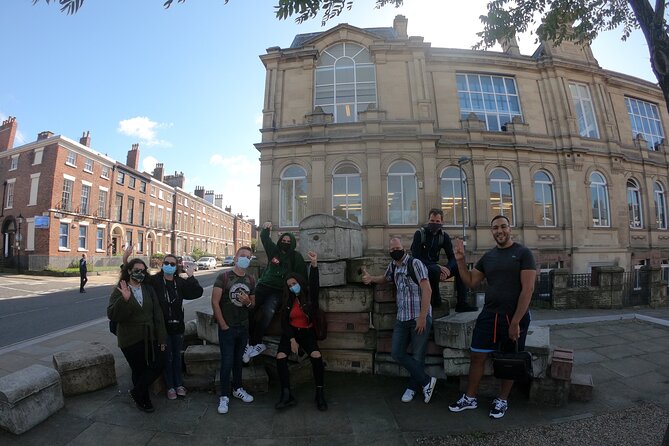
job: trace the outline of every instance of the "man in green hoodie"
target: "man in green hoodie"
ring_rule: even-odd
[[[265,350],[266,346],[262,343],[262,339],[282,299],[285,277],[289,273],[296,273],[307,279],[307,273],[306,264],[301,254],[295,251],[296,245],[296,240],[293,234],[288,232],[281,234],[276,244],[270,239],[270,233],[272,226],[272,222],[265,222],[260,233],[261,242],[268,257],[268,263],[266,268],[256,284],[254,305],[249,318],[249,344],[245,350],[243,357],[245,363]]]

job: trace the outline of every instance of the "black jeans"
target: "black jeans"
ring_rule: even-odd
[[[80,274],[80,292],[82,292],[84,291],[84,287],[88,280],[86,274],[82,274],[81,276]]]
[[[249,316],[249,345],[256,345],[262,343],[262,339],[266,332],[282,299],[283,290],[277,290],[261,285],[257,285],[255,292],[255,305]]]
[[[132,373],[132,380],[134,387],[134,393],[137,399],[141,402],[146,402],[149,398],[149,386],[162,374],[164,367],[164,352],[161,352],[159,346],[155,342],[148,351],[148,358],[145,357],[145,342],[141,341],[121,350],[130,366]]]
[[[439,288],[441,269],[440,265],[434,264],[426,265],[428,272],[428,278],[432,290],[431,301],[432,306],[436,308],[441,306],[441,298]],[[454,277],[454,292],[457,301],[457,305],[462,305],[466,304],[467,292],[467,288],[460,278],[457,267],[451,273],[451,277]]]

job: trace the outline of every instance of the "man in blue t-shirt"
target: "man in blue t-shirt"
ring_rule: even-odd
[[[511,240],[511,229],[509,219],[501,214],[491,220],[491,231],[496,243],[496,247],[485,253],[479,260],[471,271],[467,270],[464,253],[464,246],[461,240],[456,241],[455,254],[460,275],[466,285],[472,289],[485,278],[488,284],[485,296],[484,308],[478,316],[472,337],[467,391],[458,401],[448,407],[451,411],[456,412],[477,408],[476,392],[484,373],[485,362],[489,354],[511,339],[518,344],[518,351],[524,350],[526,336],[530,321],[529,306],[533,293],[536,276],[536,265],[531,251],[526,247]],[[502,418],[508,407],[507,399],[513,385],[514,380],[501,380],[500,396],[494,399],[488,416],[495,419]]]

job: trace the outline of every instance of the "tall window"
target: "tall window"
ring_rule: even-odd
[[[101,177],[107,179],[110,177],[110,170],[109,166],[102,166],[101,173]]]
[[[128,187],[134,189],[135,189],[136,185],[136,178],[132,176],[130,176],[128,182]]]
[[[127,222],[131,224],[133,223],[134,211],[134,198],[132,197],[128,197],[127,206]]]
[[[656,145],[662,142],[664,138],[663,130],[661,121],[659,111],[656,105],[640,100],[626,97],[625,101],[632,129],[633,139],[640,135],[646,140],[649,150],[656,150]]]
[[[115,208],[115,212],[114,217],[116,221],[121,222],[122,220],[122,213],[123,195],[118,193],[116,195]]]
[[[81,249],[87,249],[87,236],[88,226],[84,225],[80,225],[79,227],[78,248]]]
[[[599,172],[593,172],[590,176],[590,183],[591,201],[593,225],[595,227],[610,227],[609,203],[608,196],[607,186],[605,178]]]
[[[29,200],[28,206],[36,205],[38,196],[39,184],[40,173],[31,174],[31,182]]]
[[[68,151],[67,153],[66,164],[76,167],[76,160],[77,156],[75,152],[71,151]]]
[[[68,211],[72,211],[72,193],[73,189],[74,181],[66,178],[64,180],[61,201],[61,209]]]
[[[101,252],[104,248],[104,228],[99,228],[99,226],[96,230],[96,250]]]
[[[140,225],[144,225],[145,204],[145,202],[144,201],[140,201],[139,203],[138,212],[138,224]]]
[[[116,182],[119,184],[124,184],[126,175],[124,172],[120,171],[117,173],[117,177]]]
[[[306,178],[306,173],[302,167],[294,165],[285,169],[281,176],[280,189],[280,226],[298,226],[299,222],[307,215],[307,208],[308,190]]]
[[[629,227],[633,229],[639,229],[643,227],[642,206],[640,190],[637,182],[633,179],[629,179],[627,182],[627,200],[629,215]]]
[[[43,153],[43,148],[38,148],[34,150],[33,165],[38,165],[42,163]]]
[[[350,163],[343,163],[336,167],[333,175],[332,196],[332,215],[349,219],[362,224],[361,178],[359,170],[356,166]]]
[[[387,201],[388,205],[388,220],[389,224],[400,225],[415,225],[418,223],[417,196],[417,181],[414,167],[409,163],[405,161],[398,161],[391,166],[388,172]]]
[[[13,179],[7,182],[6,195],[5,208],[8,209],[13,208],[14,193],[15,179]]]
[[[164,222],[163,217],[164,213],[164,209],[162,206],[158,206],[157,215],[157,221],[156,223],[158,228],[164,228]],[[198,230],[195,231],[198,232],[199,228],[199,223],[198,226]],[[198,220],[199,222],[199,217]]]
[[[107,208],[107,201],[108,191],[106,190],[100,189],[99,192],[99,196],[97,216],[100,218],[106,218]]]
[[[457,74],[456,78],[461,119],[466,119],[470,113],[475,113],[479,119],[485,122],[488,131],[501,131],[503,125],[511,121],[515,115],[523,119],[515,80],[510,77],[473,74]]]
[[[539,171],[533,176],[534,184],[534,211],[535,221],[538,226],[551,227],[556,226],[555,213],[555,206],[553,182],[550,176],[545,171]]]
[[[151,204],[150,206],[149,215],[149,226],[151,227],[155,227],[155,205]]]
[[[144,232],[142,231],[138,231],[137,251],[139,253],[143,253],[144,251]]]
[[[657,229],[667,229],[667,218],[666,199],[665,192],[663,187],[660,183],[656,182],[654,186],[654,192],[655,210]]]
[[[62,248],[69,248],[69,223],[65,223],[61,222],[59,225],[59,247]]]
[[[463,221],[467,222],[468,208],[468,203],[467,182],[465,173],[456,167],[448,167],[442,172],[441,179],[441,208],[444,213],[443,224],[447,226],[463,226]],[[463,200],[464,202],[464,219],[463,216]]]
[[[87,185],[82,185],[82,189],[80,199],[80,213],[85,215],[89,214],[89,201],[91,186]]]
[[[599,138],[598,130],[595,118],[594,109],[588,86],[580,83],[569,83],[569,87],[578,122],[580,135],[584,137]]]
[[[89,172],[93,172],[94,162],[93,160],[89,158],[85,158],[84,171]]]
[[[10,158],[10,165],[9,169],[10,171],[15,170],[18,168],[19,155],[15,155]]]
[[[127,230],[126,233],[126,242],[129,246],[133,244],[133,240],[132,236],[133,234],[132,230]]]
[[[510,221],[511,226],[515,226],[515,211],[512,181],[510,174],[504,170],[499,168],[493,170],[490,175],[490,197],[489,201],[490,211],[490,219],[496,215],[502,215],[507,217]]]
[[[347,42],[337,44],[323,51],[320,55],[315,72],[315,81],[314,106],[321,106],[326,113],[332,113],[336,123],[357,121],[357,113],[367,110],[368,106],[376,102],[375,68],[367,49],[354,43]]]

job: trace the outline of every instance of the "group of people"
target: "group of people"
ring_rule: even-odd
[[[478,408],[476,393],[483,375],[487,356],[509,340],[517,343],[519,350],[523,350],[530,320],[529,307],[536,275],[536,266],[530,250],[511,239],[511,226],[507,217],[500,214],[491,220],[491,230],[496,246],[482,256],[470,271],[466,266],[463,240],[456,240],[455,246],[442,227],[443,213],[440,209],[431,209],[425,226],[415,232],[410,251],[405,250],[400,238],[392,237],[389,243],[390,262],[383,275],[373,276],[363,269],[362,280],[364,284],[394,282],[396,289],[397,314],[392,337],[392,358],[409,372],[410,379],[400,401],[408,403],[420,392],[425,403],[431,402],[437,379],[425,373],[425,354],[432,322],[432,308],[441,305],[439,282],[454,277],[457,302],[455,312],[478,311],[466,301],[466,288],[474,288],[485,279],[488,285],[484,307],[478,316],[472,338],[468,390],[448,408],[454,412]],[[212,291],[212,308],[217,325],[221,355],[219,413],[228,413],[231,396],[249,404],[255,399],[242,387],[242,365],[267,349],[262,340],[276,312],[280,311],[281,335],[275,360],[281,388],[276,410],[281,410],[297,404],[290,386],[288,356],[302,353],[307,354],[313,369],[316,408],[324,412],[328,407],[324,391],[324,365],[314,328],[315,312],[319,304],[319,278],[317,253],[308,251],[309,271],[303,257],[296,250],[296,239],[292,233],[282,233],[275,244],[270,237],[272,223],[266,222],[259,235],[268,259],[267,266],[257,282],[247,271],[253,254],[250,247],[241,247],[236,252],[232,269],[218,275]],[[145,263],[139,259],[125,260],[119,285],[110,298],[108,313],[110,320],[118,322],[118,343],[131,367],[134,387],[130,394],[140,410],[153,411],[147,387],[162,371],[163,354],[167,354],[165,375],[170,399],[185,395],[178,356],[183,342],[183,300],[199,298],[203,289],[187,269],[187,280],[175,274],[176,257],[167,255],[160,272],[149,276]],[[499,396],[493,400],[489,414],[493,418],[502,418],[506,412],[513,381],[502,380]],[[443,249],[448,261],[440,266],[440,254]]]

